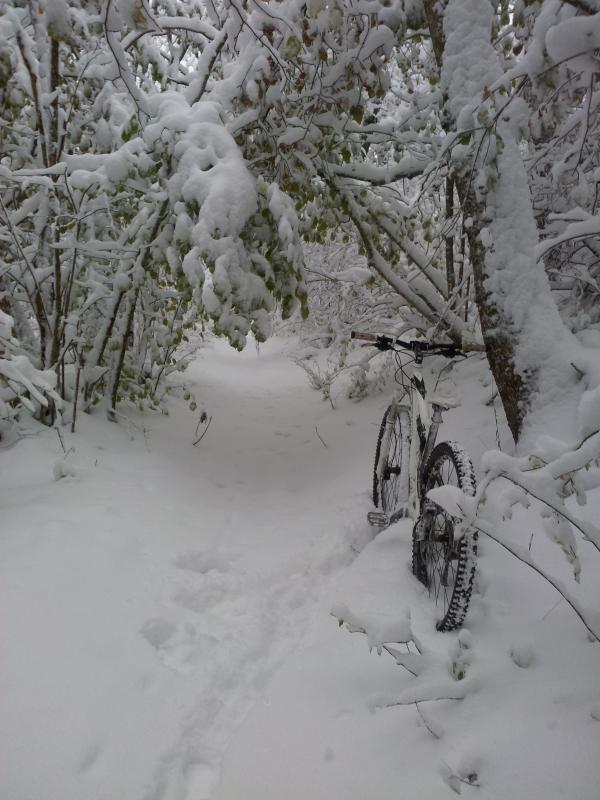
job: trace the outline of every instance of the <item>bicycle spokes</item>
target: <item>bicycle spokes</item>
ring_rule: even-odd
[[[472,466],[469,459],[456,443],[442,442],[434,450],[423,471],[423,489],[422,514],[413,531],[413,573],[427,588],[441,615],[437,624],[438,630],[451,630],[462,624],[470,598],[475,570],[476,531],[461,531],[457,538],[457,520],[426,496],[430,489],[445,485],[452,485],[471,495],[476,490]]]

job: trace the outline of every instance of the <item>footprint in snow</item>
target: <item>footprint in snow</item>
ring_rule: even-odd
[[[192,762],[186,766],[185,774],[186,788],[186,799],[203,800],[208,800],[212,795],[217,782],[217,773],[211,765],[201,761],[196,762]]]
[[[171,594],[171,601],[177,606],[196,613],[201,613],[238,593],[239,576],[232,569],[233,563],[238,557],[237,553],[225,552],[215,549],[201,551],[191,551],[179,554],[173,562],[176,567],[193,576],[198,576],[190,583],[189,579],[182,585],[178,586]]]
[[[224,554],[214,550],[208,550],[206,551],[192,551],[180,554],[174,559],[174,565],[181,569],[203,574],[207,573],[213,570],[220,572],[226,572],[230,570],[233,562],[236,558],[236,554]]]
[[[227,599],[236,588],[238,582],[220,573],[206,575],[204,584],[197,588],[180,587],[171,596],[172,602],[181,608],[198,613],[205,611]]]
[[[219,645],[219,639],[212,635],[197,633],[180,642],[175,641],[166,645],[160,652],[161,659],[166,666],[178,672],[187,673],[200,668],[207,663],[212,665],[215,659],[214,655]]]
[[[80,760],[78,773],[84,773],[93,768],[93,767],[97,762],[103,751],[103,747],[100,741],[95,741],[86,748]]]
[[[164,619],[156,618],[147,621],[142,627],[140,632],[145,639],[156,651],[161,660],[166,666],[179,672],[187,673],[201,666],[211,656],[220,641],[215,637],[207,634],[199,633],[193,625],[187,624],[184,629],[179,629],[172,623]]]
[[[174,624],[166,620],[159,618],[155,618],[147,621],[142,627],[140,632],[145,639],[157,650],[164,646],[169,639],[173,636],[177,629]]]

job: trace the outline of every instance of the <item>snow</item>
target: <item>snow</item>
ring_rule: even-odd
[[[600,46],[600,13],[592,15],[587,15],[564,20],[550,29],[546,36],[546,47],[551,58],[557,63],[571,59],[572,70],[597,70],[597,59],[595,52]]]
[[[579,424],[582,435],[585,436],[592,434],[600,430],[600,387],[596,386],[594,389],[584,392],[579,407]]]
[[[450,0],[444,15],[444,30],[446,41],[442,74],[442,87],[448,92],[448,107],[459,131],[470,130],[477,125],[474,115],[485,87],[491,87],[498,78],[499,67],[494,48],[489,39],[489,31],[492,25],[493,13],[489,3],[478,0]]]
[[[456,788],[488,800],[510,797],[589,800],[597,796],[600,731],[599,651],[573,613],[546,582],[481,536],[480,569],[465,632],[437,634],[434,607],[410,571],[410,523],[406,519],[374,538],[366,522],[372,459],[379,422],[389,398],[385,392],[355,404],[336,385],[335,410],[308,386],[304,372],[287,360],[281,339],[238,353],[211,339],[189,369],[189,386],[213,420],[203,440],[194,448],[197,419],[183,401],[171,400],[169,416],[131,414],[112,426],[99,416],[80,415],[77,434],[33,429],[16,446],[0,451],[0,498],[3,524],[0,536],[0,606],[3,610],[0,662],[2,796],[14,800],[74,800],[112,798],[132,800],[356,800],[410,797],[443,800]],[[483,452],[510,440],[502,419],[496,433],[489,376],[477,355],[441,377],[439,391],[461,397],[463,406],[447,411],[441,437],[462,441],[477,465]],[[507,533],[567,584],[573,584],[568,565],[533,513],[518,507]],[[584,605],[599,607],[598,555],[587,542],[579,542],[586,555],[581,585],[571,589]],[[366,636],[339,628],[332,609],[356,625],[366,621],[375,650],[370,654]],[[393,658],[380,646],[410,637],[410,656],[402,644]],[[590,521],[599,513],[600,499],[592,492],[584,512]]]
[[[68,3],[64,0],[48,0],[45,7],[46,15],[46,23],[49,29],[57,34],[65,37],[69,35],[71,28],[71,24]]]

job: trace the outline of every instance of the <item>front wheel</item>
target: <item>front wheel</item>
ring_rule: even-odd
[[[402,505],[408,503],[409,487],[410,415],[407,408],[393,403],[386,410],[381,423],[377,441],[373,477],[372,499],[375,507],[390,515]]]
[[[436,487],[447,485],[455,486],[471,497],[475,494],[476,484],[472,462],[459,444],[452,442],[442,442],[435,447],[428,462],[423,471],[422,504],[421,516],[413,531],[413,573],[428,589],[441,615],[436,627],[441,631],[450,631],[461,626],[468,610],[476,568],[477,542],[477,531],[469,528],[461,529],[459,520],[427,498],[428,491]]]

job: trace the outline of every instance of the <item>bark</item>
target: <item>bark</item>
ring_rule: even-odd
[[[133,326],[136,307],[140,296],[141,287],[139,283],[133,292],[133,296],[129,299],[129,303],[125,325],[122,336],[121,346],[116,368],[113,374],[110,389],[110,398],[111,404],[108,411],[109,419],[115,422],[115,416],[119,384],[127,350],[131,345],[130,339],[133,334]],[[149,243],[154,241],[167,212],[168,206],[168,201],[164,200],[156,215],[149,237]],[[150,247],[146,247],[143,255],[139,255],[141,269],[145,269],[152,256]]]
[[[529,398],[533,387],[529,386],[526,377],[517,372],[514,365],[515,347],[514,337],[510,333],[510,322],[500,312],[484,285],[487,275],[485,267],[485,253],[479,235],[482,225],[474,226],[467,231],[471,264],[474,278],[475,300],[478,308],[480,323],[488,361],[501,398],[507,421],[515,442],[518,440]],[[473,217],[475,212],[473,199],[463,181],[458,181],[458,192],[465,215]]]
[[[62,287],[61,272],[60,251],[56,245],[52,254],[54,275],[53,298],[52,342],[51,346],[50,363],[56,370],[58,376],[59,364],[59,357],[61,349],[62,339]],[[54,220],[54,244],[58,245],[60,236],[59,229],[56,219]],[[61,360],[64,360],[64,353],[63,356]]]
[[[40,365],[42,369],[46,368],[46,346],[48,330],[48,323],[46,315],[43,297],[41,291],[38,287],[35,292],[34,299],[34,306],[36,319],[39,329],[39,333],[40,339],[39,343],[40,355]]]
[[[105,321],[103,330],[98,339],[98,347],[95,346],[91,353],[89,358],[85,360],[85,366],[99,366],[102,360],[105,349],[110,339],[114,325],[116,321],[120,305],[122,300],[125,295],[125,291],[119,291],[114,298],[114,300],[111,313]],[[92,391],[96,381],[92,381],[86,380],[83,393],[85,404],[85,410],[89,409],[89,402],[91,398]]]
[[[454,291],[455,287],[454,249],[454,235],[448,235],[445,240],[446,270],[448,293],[449,298]],[[446,178],[446,185],[445,189],[446,193],[446,219],[448,224],[450,224],[454,214],[454,182],[452,176]]]
[[[59,358],[63,342],[62,303],[62,291],[61,254],[58,245],[60,241],[60,230],[56,210],[54,210],[52,224],[54,249],[52,254],[54,271],[52,337],[50,361],[60,380],[61,372],[64,377],[64,352],[59,365]],[[59,144],[59,94],[60,70],[60,46],[57,39],[52,38],[50,47],[51,51],[50,58],[51,67],[50,72],[50,87],[55,96],[51,107],[52,111],[51,140],[48,156],[49,160],[52,165],[56,164]],[[64,378],[59,384],[60,392],[64,398]],[[53,176],[55,187],[59,176]],[[52,206],[58,201],[55,197]],[[66,315],[69,308],[64,308]]]
[[[118,395],[118,390],[126,354],[129,344],[129,340],[132,329],[134,314],[140,290],[138,287],[130,301],[125,324],[122,336],[121,345],[117,362],[114,373],[112,377],[110,393],[110,406],[108,410],[109,420],[114,421]]]

